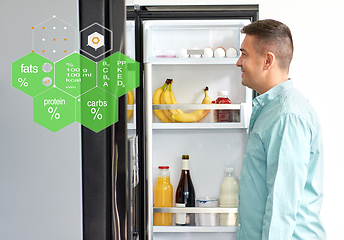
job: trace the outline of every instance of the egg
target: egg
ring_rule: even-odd
[[[226,53],[226,57],[230,58],[234,58],[238,56],[238,52],[236,48],[232,47],[228,49]]]
[[[178,53],[178,58],[188,58],[189,56],[187,53],[187,49],[185,48],[183,48],[179,50]]]
[[[205,58],[212,58],[214,56],[214,52],[212,48],[208,47],[204,49],[204,54],[202,56]]]
[[[215,50],[214,54],[215,58],[224,58],[226,55],[226,51],[223,47],[219,47]]]

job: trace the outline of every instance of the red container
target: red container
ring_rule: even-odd
[[[231,110],[227,109],[220,109],[216,110],[216,122],[231,122],[232,120],[231,114]],[[228,91],[218,91],[218,97],[215,102],[217,104],[231,104],[231,100],[228,97]]]

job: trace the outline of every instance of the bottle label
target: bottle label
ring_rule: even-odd
[[[182,160],[182,170],[189,170],[189,160]]]
[[[175,220],[176,224],[186,224],[186,213],[176,213]],[[186,207],[186,204],[185,203],[181,204],[183,203],[176,203],[175,206],[178,207]]]

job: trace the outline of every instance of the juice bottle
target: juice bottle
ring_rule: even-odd
[[[219,122],[231,122],[231,110],[227,109],[219,109],[217,110],[216,111],[216,121]],[[215,102],[217,104],[231,104],[231,100],[228,97],[228,91],[218,91],[218,97]]]
[[[239,207],[238,206],[238,191],[239,185],[234,176],[234,168],[227,168],[225,169],[226,175],[221,185],[220,190],[220,207],[235,208]],[[237,213],[221,213],[220,216],[220,226],[230,226],[237,225]]]
[[[172,207],[173,205],[173,188],[170,182],[170,177],[169,166],[159,166],[158,169],[159,169],[159,173],[157,178],[157,182],[154,188],[154,201],[153,206],[156,207]],[[154,213],[153,216],[153,225],[160,226],[172,226],[172,213]]]

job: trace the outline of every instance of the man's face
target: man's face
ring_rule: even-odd
[[[260,81],[262,74],[264,60],[262,55],[258,54],[254,47],[254,39],[255,37],[250,35],[246,35],[244,41],[242,42],[241,49],[241,55],[236,64],[236,66],[241,68],[242,74],[242,85],[246,86],[252,89],[257,90],[258,85]]]

